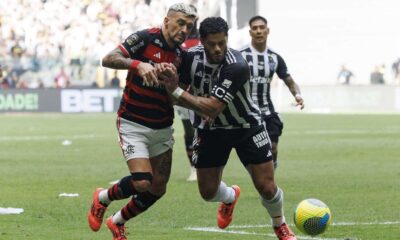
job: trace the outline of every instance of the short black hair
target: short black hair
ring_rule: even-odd
[[[250,27],[252,23],[257,20],[261,20],[262,21],[266,24],[268,23],[266,18],[265,18],[261,16],[257,15],[253,17],[249,20],[249,25]]]
[[[199,33],[200,31],[200,37],[203,38],[207,37],[208,35],[213,34],[224,32],[227,37],[229,28],[227,23],[223,18],[219,17],[207,17],[209,18],[205,18],[200,24]]]

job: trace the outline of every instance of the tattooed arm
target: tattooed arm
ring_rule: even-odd
[[[113,69],[122,70],[131,70],[135,71],[138,75],[142,77],[144,84],[149,86],[154,85],[159,86],[156,70],[151,64],[132,59],[129,57],[127,57],[119,47],[117,47],[106,55],[102,60],[102,66]]]
[[[129,69],[133,61],[133,59],[129,59],[131,58],[125,56],[123,52],[117,47],[106,55],[102,60],[102,66],[105,67],[113,69],[122,70],[122,69],[125,70]]]

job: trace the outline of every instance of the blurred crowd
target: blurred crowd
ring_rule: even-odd
[[[372,85],[377,85],[390,84],[393,82],[394,85],[400,85],[400,57],[399,59],[394,60],[391,66],[391,72],[387,71],[385,64],[376,65],[371,72],[369,82]],[[337,83],[343,85],[348,85],[353,84],[352,80],[355,76],[351,70],[344,65],[342,65],[337,76]],[[393,79],[393,81],[390,80]]]
[[[104,87],[111,83],[111,79],[115,77],[113,72],[106,71],[100,67],[100,59],[109,51],[116,47],[119,42],[135,31],[152,26],[159,26],[162,22],[168,7],[175,2],[183,2],[181,1],[144,0],[0,0],[0,63],[3,69],[0,88],[7,88],[68,87],[72,85],[91,85],[95,87]],[[208,0],[184,1],[193,4],[198,7],[207,6]]]

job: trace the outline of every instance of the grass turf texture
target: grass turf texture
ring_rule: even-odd
[[[92,193],[96,187],[108,187],[110,181],[116,180],[128,174],[117,140],[114,114],[29,114],[15,115],[2,114],[0,120],[0,207],[11,207],[24,208],[25,212],[20,215],[0,215],[0,240],[29,239],[113,239],[105,226],[97,233],[91,232],[86,219]],[[351,222],[357,225],[347,226],[333,225],[320,238],[381,239],[398,239],[400,232],[399,224],[387,225],[358,225],[356,223],[394,222],[399,221],[400,205],[400,115],[334,115],[284,114],[284,133],[280,140],[279,153],[280,164],[276,176],[279,185],[285,192],[285,214],[289,223],[293,223],[293,208],[303,199],[312,197],[323,200],[331,209],[334,223]],[[200,199],[196,183],[185,182],[189,172],[189,166],[184,149],[181,123],[177,117],[175,124],[176,144],[174,150],[173,168],[167,194],[150,210],[127,223],[128,239],[154,240],[221,239],[272,239],[272,227],[236,229],[256,234],[246,235],[189,231],[185,227],[216,227],[216,213],[217,203],[207,203]],[[233,152],[225,170],[223,178],[228,185],[235,184],[241,185],[242,193],[235,211],[232,225],[251,225],[270,224],[266,211],[261,205],[249,177]],[[106,213],[106,217],[125,205],[127,199],[113,203]],[[81,194],[76,198],[57,197],[62,192]],[[73,142],[68,146],[61,145],[65,139]],[[292,226],[293,230],[300,236],[300,232]]]

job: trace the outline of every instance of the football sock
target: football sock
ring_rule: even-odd
[[[227,187],[225,183],[221,181],[216,194],[213,198],[208,201],[213,202],[223,202],[227,204],[231,203],[234,201],[235,197],[235,192],[233,188],[231,187]]]
[[[125,222],[134,217],[135,217],[145,211],[161,198],[161,196],[157,196],[150,193],[151,192],[145,191],[147,192],[140,192],[133,196],[129,203],[121,209],[120,214],[115,217],[116,219],[115,223],[123,223],[122,218]]]
[[[128,220],[126,220],[122,217],[121,210],[119,211],[112,216],[112,220],[114,224],[123,224]]]
[[[111,202],[111,201],[108,196],[108,191],[109,190],[106,189],[102,190],[99,194],[99,199],[100,203],[101,203],[106,206],[108,206]]]
[[[274,227],[278,227],[285,223],[285,219],[283,211],[283,192],[278,186],[278,189],[275,195],[272,199],[268,200],[261,197],[261,200],[262,204],[267,210],[272,219],[272,224]]]
[[[132,176],[127,176],[123,178],[118,182],[111,187],[110,187],[107,192],[109,201],[119,200],[128,198],[138,192],[136,190],[131,183],[132,179]]]

